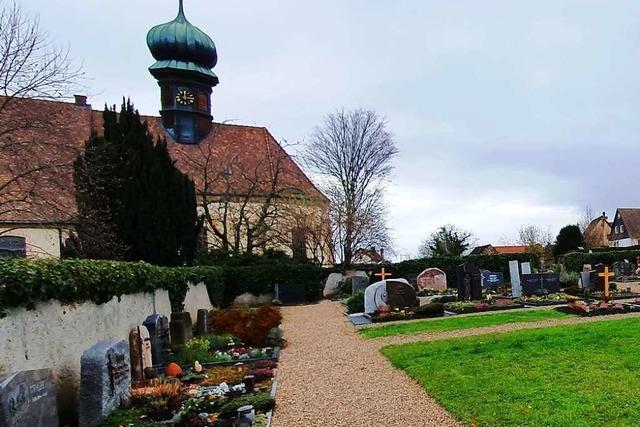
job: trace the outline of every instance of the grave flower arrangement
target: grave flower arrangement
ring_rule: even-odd
[[[220,363],[227,363],[235,361],[241,361],[253,359],[267,359],[273,350],[271,347],[257,348],[246,346],[237,338],[232,336],[226,336],[223,340],[218,335],[197,337],[189,340],[175,356],[175,361],[182,365],[191,365],[196,361],[207,364]],[[226,343],[227,347],[226,349],[221,348],[221,343]]]
[[[586,316],[590,317],[595,316],[615,314],[621,314],[633,312],[640,312],[640,306],[632,304],[601,301],[585,301],[577,299],[573,299],[568,302],[566,307],[556,309],[560,311],[568,312],[582,316]]]
[[[514,300],[517,302],[532,305],[549,305],[562,304],[566,302],[569,295],[563,292],[544,295],[536,295],[526,296],[524,295]]]
[[[210,368],[203,368],[196,365],[192,368],[186,369],[181,379],[166,377],[136,383],[131,391],[131,408],[117,411],[103,424],[108,427],[115,427],[123,425],[136,425],[153,426],[170,425],[176,427],[233,427],[238,408],[251,404],[256,412],[256,421],[253,426],[264,426],[269,418],[268,414],[276,404],[272,394],[277,362],[272,360],[255,362],[239,363],[233,366],[217,366]],[[201,372],[196,372],[197,367]]]

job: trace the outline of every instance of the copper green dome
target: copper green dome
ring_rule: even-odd
[[[151,67],[151,69],[172,68],[198,72],[212,76],[216,76],[210,71],[217,63],[217,53],[215,44],[209,36],[186,19],[183,8],[183,0],[180,0],[178,15],[174,20],[154,27],[148,32],[147,39],[148,46],[153,56],[158,62]]]

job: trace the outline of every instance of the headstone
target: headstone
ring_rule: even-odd
[[[604,292],[604,277],[599,275],[600,273],[604,273],[605,269],[605,265],[600,263],[595,266],[594,283],[594,291],[597,292]]]
[[[171,313],[170,329],[172,346],[177,346],[184,345],[188,341],[193,338],[193,328],[190,312],[182,312],[180,313]]]
[[[561,288],[560,283],[560,278],[559,274],[555,273],[546,273],[541,275],[543,282],[543,289],[547,290],[549,294],[550,293],[556,293],[560,292]]]
[[[480,300],[482,297],[482,279],[480,269],[476,266],[470,263],[465,263],[457,267],[457,278],[458,300],[462,301],[471,300]]]
[[[541,275],[537,274],[523,274],[521,279],[522,281],[522,293],[528,296],[541,293],[540,292],[543,288],[543,283]]]
[[[419,305],[416,295],[415,289],[407,283],[395,280],[387,280],[386,284],[388,299],[388,305],[392,308],[397,308],[401,309],[409,307],[415,307]]]
[[[429,290],[439,292],[446,291],[447,287],[447,280],[445,272],[437,268],[428,268],[419,274],[417,278],[417,285],[420,290]]]
[[[482,287],[486,289],[496,289],[500,288],[504,286],[504,277],[502,272],[497,272],[483,271],[482,276]]]
[[[623,261],[625,262],[619,261],[612,264],[612,270],[616,277],[625,277],[633,275],[635,271],[635,266],[629,262]]]
[[[590,264],[583,264],[583,272],[588,272],[593,271],[592,265]]]
[[[167,361],[166,357],[170,350],[171,343],[170,338],[169,322],[167,317],[161,315],[155,314],[147,317],[143,324],[149,332],[151,344],[152,356],[153,365],[162,365]]]
[[[276,299],[285,304],[301,304],[306,302],[306,294],[304,286],[292,286],[276,284],[275,287]]]
[[[140,335],[140,331],[138,327],[135,327],[130,330],[129,337],[129,346],[130,354],[131,372],[132,380],[140,380],[144,378],[144,370],[142,366],[142,343]]]
[[[355,294],[356,292],[365,291],[365,290],[369,285],[369,279],[365,277],[359,276],[353,276],[351,281],[352,289],[352,294]]]
[[[197,311],[196,334],[198,336],[203,336],[208,334],[209,326],[209,311],[206,309],[200,309]]]
[[[532,274],[531,266],[530,262],[523,262],[521,265],[522,276],[523,275],[528,274]]]
[[[517,298],[522,296],[522,292],[520,276],[519,265],[519,261],[510,261],[509,263],[510,277],[512,292],[513,297]]]
[[[126,341],[100,341],[84,353],[81,358],[81,370],[79,412],[79,427],[92,427],[101,425],[105,418],[120,406],[128,404],[131,382],[129,359],[129,349]]]
[[[383,304],[387,304],[388,300],[387,290],[385,281],[381,281],[373,284],[369,286],[365,289],[364,301],[365,309],[365,313],[370,314],[376,312],[379,306]]]
[[[0,375],[0,427],[58,427],[58,418],[55,391],[51,369],[41,369]]]
[[[391,280],[384,280],[374,283],[366,288],[364,297],[365,313],[370,314],[376,312],[381,305],[388,305],[389,302],[386,283]],[[404,279],[393,279],[394,282],[400,282],[410,286],[409,282]]]
[[[594,272],[592,271],[588,271],[584,272],[585,271],[581,272],[581,286],[583,289],[587,289],[591,291],[594,289],[594,282],[593,284]]]
[[[528,274],[522,276],[522,292],[526,295],[536,295],[556,293],[560,292],[560,279],[558,274],[554,273],[545,273],[539,274]]]
[[[338,293],[339,285],[344,279],[344,275],[340,273],[331,273],[327,278],[323,292],[323,297],[329,297],[334,295]]]

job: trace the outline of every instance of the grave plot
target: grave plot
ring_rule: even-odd
[[[147,426],[170,425],[176,427],[232,427],[244,425],[268,426],[275,403],[276,370],[282,337],[279,327],[282,319],[278,307],[263,307],[256,309],[230,309],[211,312],[200,310],[194,326],[188,313],[174,313],[169,321],[165,316],[148,316],[143,325],[136,326],[130,332],[129,341],[102,341],[82,355],[82,371],[80,401],[80,426],[89,427],[102,425],[116,427],[124,425]]]

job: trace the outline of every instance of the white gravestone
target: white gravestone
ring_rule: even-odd
[[[529,262],[523,262],[521,265],[521,270],[523,275],[527,275],[532,274],[531,265]]]
[[[377,282],[369,286],[365,290],[364,301],[365,309],[365,313],[369,314],[373,313],[377,311],[380,305],[387,304],[388,300],[387,289],[387,280],[382,280],[384,281]],[[408,281],[404,279],[393,279],[393,281],[405,283],[409,285]]]
[[[518,261],[510,261],[509,264],[510,276],[511,280],[512,294],[513,297],[517,298],[522,296],[522,291],[520,278],[519,265]]]

